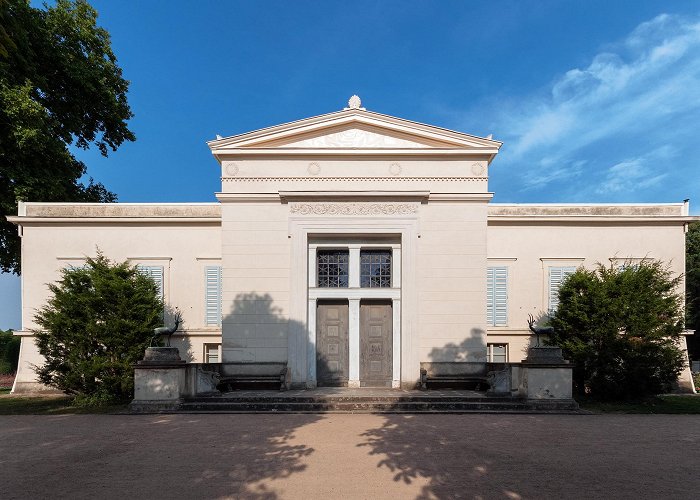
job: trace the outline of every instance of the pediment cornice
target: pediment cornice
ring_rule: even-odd
[[[216,157],[247,155],[314,154],[407,154],[411,155],[438,154],[461,154],[468,155],[479,154],[494,157],[502,143],[489,138],[484,138],[360,109],[346,109],[340,111],[216,140],[207,143]]]

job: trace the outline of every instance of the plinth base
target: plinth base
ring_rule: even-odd
[[[184,364],[187,363],[180,358],[178,347],[149,347],[146,348],[143,360],[137,362],[137,365],[161,365]]]

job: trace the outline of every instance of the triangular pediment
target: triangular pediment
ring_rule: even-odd
[[[399,133],[383,128],[369,126],[361,123],[355,123],[342,126],[329,128],[304,134],[295,135],[281,139],[259,143],[256,147],[310,148],[338,149],[351,148],[371,149],[378,148],[396,148],[401,149],[408,148],[453,147],[457,145],[404,133]]]
[[[355,109],[331,113],[235,136],[215,140],[208,143],[214,154],[225,154],[229,152],[276,150],[298,151],[303,150],[330,150],[334,151],[353,150],[424,150],[445,149],[466,151],[470,150],[496,152],[501,146],[500,142],[487,138],[483,138],[368,111]]]

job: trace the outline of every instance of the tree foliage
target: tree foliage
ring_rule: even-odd
[[[689,353],[693,359],[700,359],[700,222],[692,222],[689,226],[686,236],[686,326],[690,329],[697,330],[695,334],[687,337]]]
[[[0,374],[11,374],[17,371],[19,355],[21,340],[19,336],[14,336],[12,330],[8,330],[6,331],[0,330]]]
[[[67,392],[99,399],[124,400],[130,398],[133,392],[133,364],[142,358],[153,334],[153,329],[162,324],[163,305],[154,282],[126,262],[113,263],[99,253],[95,259],[88,258],[84,267],[63,269],[60,281],[48,286],[52,295],[47,304],[36,314],[35,321],[42,329],[34,331],[39,352],[45,357],[45,364],[35,368],[41,382]]]
[[[90,180],[87,186],[79,180],[86,172],[86,165],[75,158],[68,149],[71,144],[84,149],[94,143],[105,157],[109,150],[115,150],[124,142],[136,139],[125,123],[132,115],[126,96],[128,87],[112,51],[108,32],[96,25],[97,13],[85,0],[58,0],[54,6],[43,9],[30,7],[28,0],[0,0],[0,214],[16,214],[18,201],[112,202],[117,198],[100,183]],[[0,267],[2,271],[20,273],[19,240],[15,226],[5,220],[0,220]]]
[[[625,266],[621,269],[599,265],[595,270],[579,269],[564,282],[559,291],[559,306],[550,322],[556,331],[550,337],[550,343],[561,346],[566,356],[575,363],[574,376],[576,389],[580,392],[588,392],[597,399],[614,399],[635,398],[664,391],[676,380],[683,366],[683,354],[676,343],[683,328],[683,298],[678,293],[682,277],[674,277],[667,267],[658,261],[646,260],[638,264]]]

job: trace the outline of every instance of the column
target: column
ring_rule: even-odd
[[[314,388],[317,386],[316,371],[316,332],[317,308],[316,299],[308,299],[308,337],[307,362],[306,385],[307,388]],[[310,276],[313,273],[309,272]]]
[[[360,245],[349,245],[349,277],[348,275],[349,285],[348,283],[349,288],[360,288]]]
[[[348,387],[353,388],[360,387],[359,366],[360,368],[360,299],[349,299],[349,376]]]
[[[401,299],[392,299],[392,306],[393,351],[392,356],[392,388],[400,388],[401,384],[401,303]]]

